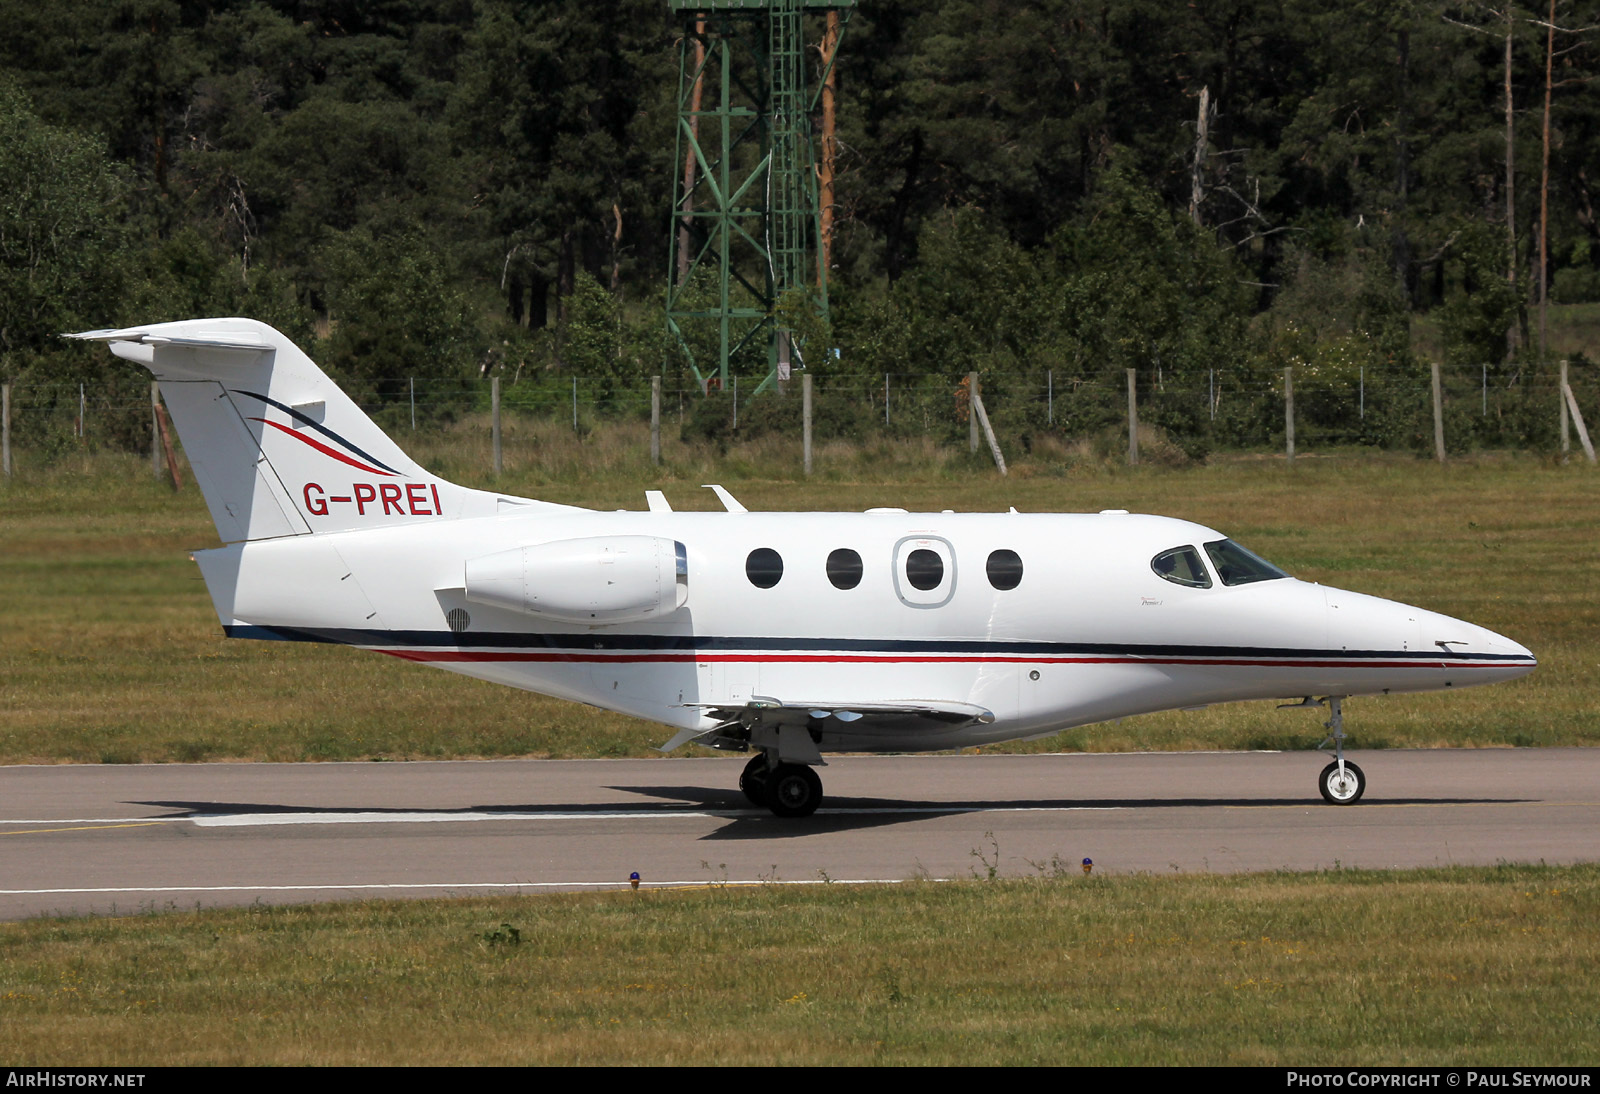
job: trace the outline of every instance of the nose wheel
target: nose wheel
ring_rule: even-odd
[[[1319,789],[1324,800],[1331,804],[1342,805],[1353,804],[1361,798],[1365,789],[1365,775],[1356,764],[1348,761],[1336,760],[1325,767],[1319,777]]]

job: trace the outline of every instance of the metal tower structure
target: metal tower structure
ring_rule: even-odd
[[[791,364],[804,363],[804,332],[809,316],[827,317],[827,281],[811,120],[832,69],[840,29],[854,8],[856,0],[667,0],[683,21],[678,82],[674,194],[666,316],[670,343],[701,385],[727,385],[731,369],[765,360],[765,376],[757,390],[788,377]],[[821,75],[815,93],[807,93],[807,16],[826,18]]]

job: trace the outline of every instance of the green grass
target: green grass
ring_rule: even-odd
[[[95,919],[37,920],[0,928],[0,1053],[11,1066],[211,1064],[854,1064],[1593,1065],[1600,1062],[1600,983],[1589,973],[1600,960],[1600,867],[1511,867],[1230,877],[1199,875],[1091,877],[1043,868],[1038,878],[876,887],[777,886],[398,903],[271,907]]]
[[[718,507],[701,483],[722,480],[751,508],[800,510],[898,505],[914,509],[1081,511],[1115,507],[1186,517],[1217,527],[1303,578],[1414,603],[1502,631],[1535,650],[1540,670],[1515,683],[1446,694],[1357,700],[1346,707],[1354,747],[1600,744],[1593,697],[1600,689],[1599,476],[1586,464],[1490,455],[1443,466],[1406,457],[1231,459],[1186,469],[1127,468],[1038,449],[1005,480],[969,454],[919,441],[823,452],[817,478],[798,476],[795,444],[775,438],[736,447],[725,457],[669,439],[665,467],[649,467],[647,430],[627,422],[579,437],[552,424],[526,423],[508,431],[506,475],[486,475],[487,443],[475,429],[417,436],[412,446],[427,463],[464,482],[599,508],[643,508],[643,489],[658,486],[679,509]],[[0,496],[0,763],[650,755],[668,734],[661,727],[344,648],[224,640],[188,550],[217,543],[203,502],[192,485],[179,495],[151,481],[146,464],[134,457],[84,456],[47,469],[28,467]],[[1322,736],[1319,718],[1251,704],[1148,716],[1007,747],[1015,750],[1312,747]]]

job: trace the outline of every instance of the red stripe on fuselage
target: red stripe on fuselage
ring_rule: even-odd
[[[339,452],[293,429],[263,418],[253,417],[249,420],[261,422],[316,449],[321,452],[346,464],[379,476],[392,477],[394,473],[373,467]]]
[[[451,650],[387,649],[369,647],[378,652],[415,662],[460,663],[775,663],[963,664],[980,663],[1045,664],[1129,664],[1291,668],[1480,669],[1527,667],[1526,663],[1486,662],[1261,659],[1144,657],[1120,655],[1102,656],[1028,656],[974,655],[924,656],[836,654],[776,654],[662,653],[616,654],[550,651],[532,652],[492,652]]]

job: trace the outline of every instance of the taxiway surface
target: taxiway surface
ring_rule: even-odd
[[[822,772],[828,799],[814,818],[784,821],[746,805],[735,788],[743,758],[631,760],[11,767],[0,769],[0,918],[235,904],[621,887],[635,870],[647,885],[892,880],[1036,872],[1094,862],[1097,872],[1232,871],[1600,860],[1600,749],[1370,751],[1353,755],[1369,778],[1366,800],[1349,808],[1323,805],[1314,786],[1326,753],[1085,754],[1030,756],[837,757]]]

